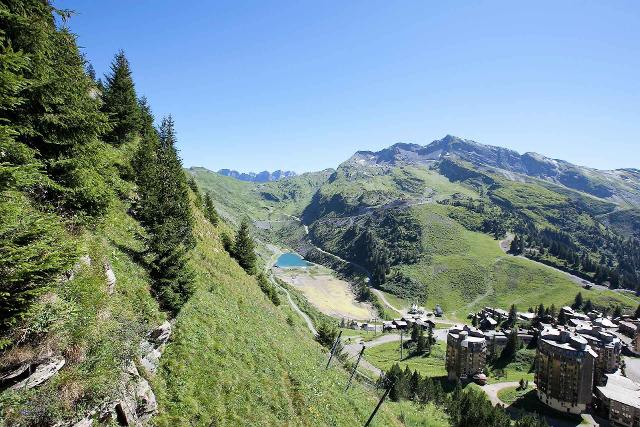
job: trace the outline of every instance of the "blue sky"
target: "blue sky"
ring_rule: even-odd
[[[424,144],[449,134],[525,152],[532,151],[598,168],[640,167],[640,3],[636,1],[455,1],[451,2],[409,1],[217,1],[101,1],[57,0],[53,5],[77,11],[69,24],[99,76],[105,73],[115,51],[124,49],[132,65],[138,92],[147,96],[157,117],[170,113],[175,117],[184,165],[244,170],[287,169],[302,172],[336,166],[358,150],[378,150],[399,141]]]

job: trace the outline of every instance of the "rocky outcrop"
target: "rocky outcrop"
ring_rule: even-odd
[[[288,171],[277,170],[273,172],[263,171],[258,173],[252,172],[247,173],[239,172],[234,170],[226,169],[220,169],[217,173],[224,176],[232,177],[239,180],[251,182],[263,182],[276,181],[282,179],[296,176],[296,172]]]
[[[129,362],[126,366],[117,399],[106,403],[92,410],[82,419],[70,425],[74,427],[90,427],[96,422],[103,424],[113,423],[128,426],[147,426],[158,409],[156,397],[149,383],[140,373],[134,362]],[[148,333],[145,339],[140,343],[141,355],[139,362],[147,372],[154,375],[159,365],[159,360],[170,338],[172,331],[171,323],[167,321]]]
[[[35,362],[26,363],[12,370],[8,373],[0,376],[0,382],[4,387],[10,390],[29,389],[40,385],[56,374],[65,364],[65,359],[61,356],[52,356]]]
[[[64,275],[63,280],[65,279],[69,281],[73,279],[80,269],[86,266],[88,266],[87,267],[92,265],[92,260],[90,256],[85,254],[85,255],[81,256],[79,260],[73,267],[73,268]]]
[[[158,367],[160,357],[171,335],[172,329],[170,322],[166,321],[147,335],[147,339],[142,341],[140,346],[142,355],[140,362],[145,369],[151,373],[155,373]]]

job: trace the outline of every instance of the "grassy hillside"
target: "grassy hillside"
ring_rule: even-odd
[[[523,258],[506,255],[500,248],[496,240],[485,234],[468,230],[448,216],[448,211],[457,208],[441,205],[424,205],[411,208],[423,229],[422,244],[424,256],[418,263],[393,267],[389,286],[393,285],[394,271],[426,285],[426,306],[441,304],[449,316],[463,318],[471,311],[484,306],[507,307],[514,303],[523,311],[542,302],[546,305],[554,304],[558,307],[571,302],[580,288],[563,274],[547,267]],[[611,291],[590,290],[582,292],[596,304],[609,305],[616,303],[632,308],[634,301]]]
[[[309,226],[311,240],[321,248],[366,267],[370,261],[364,234],[372,231],[384,245],[392,262],[382,289],[411,301],[417,299],[429,306],[440,304],[452,317],[464,318],[468,312],[487,304],[507,308],[514,302],[523,310],[540,303],[559,306],[570,303],[580,288],[565,275],[538,263],[505,254],[491,235],[483,233],[520,227],[525,217],[538,227],[557,230],[571,216],[576,238],[585,239],[587,230],[599,227],[595,219],[613,208],[611,203],[561,186],[533,179],[523,182],[512,181],[495,174],[473,171],[468,164],[451,162],[447,167],[403,166],[364,166],[346,162],[323,184],[321,180],[313,184],[321,186],[313,197],[307,192],[307,199],[301,198],[295,207],[274,197],[267,201],[246,183],[210,175],[195,175],[203,188],[216,188],[220,195],[214,194],[223,210],[226,206],[250,206],[255,219],[271,218],[271,222],[257,222],[270,228],[259,231],[262,239],[301,250],[306,237],[299,223],[282,217],[281,213],[299,214],[304,199],[311,201],[303,210],[303,219]],[[584,291],[596,305],[609,306],[617,304],[632,308],[638,299],[607,291]],[[285,181],[267,184],[275,188],[296,184]],[[558,263],[562,261],[546,255],[546,259]],[[393,205],[401,200],[404,205]]]
[[[159,396],[162,411],[156,422],[162,425],[362,425],[377,401],[375,395],[358,384],[345,395],[343,388],[347,380],[345,372],[337,366],[325,372],[326,354],[285,304],[276,308],[261,292],[253,278],[247,275],[223,250],[218,231],[204,222],[198,213],[196,232],[198,242],[191,262],[197,273],[197,291],[178,316],[173,341],[164,354],[159,379],[166,391]],[[383,407],[376,425],[401,425],[391,408]]]
[[[63,418],[72,419],[107,400],[115,399],[120,381],[123,361],[135,358],[139,349],[139,342],[147,331],[161,323],[166,318],[158,309],[157,302],[150,296],[148,274],[136,260],[142,249],[141,237],[143,230],[125,211],[126,205],[116,202],[96,227],[77,236],[68,236],[77,242],[80,254],[90,257],[92,264],[78,263],[73,279],[49,290],[31,309],[21,324],[14,332],[14,336],[19,337],[18,344],[0,355],[0,366],[4,367],[33,360],[48,354],[62,354],[66,360],[64,368],[42,386],[31,390],[21,390],[15,393],[6,391],[0,395],[0,418],[8,425],[44,425]],[[108,293],[104,269],[105,261],[110,264],[117,278],[113,294]]]

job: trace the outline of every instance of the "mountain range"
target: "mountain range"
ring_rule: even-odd
[[[350,278],[365,274],[372,285],[397,296],[427,304],[439,304],[456,315],[484,305],[509,306],[508,301],[518,301],[527,308],[542,301],[546,304],[570,303],[578,283],[591,282],[599,286],[589,297],[602,306],[629,303],[621,293],[607,291],[606,287],[638,290],[640,264],[640,171],[633,169],[603,171],[532,153],[520,154],[514,151],[448,135],[427,145],[399,143],[379,151],[359,151],[336,168],[265,183],[244,183],[213,175],[200,168],[190,169],[197,181],[212,194],[219,210],[232,220],[241,207],[252,217],[262,240],[294,249],[309,259],[329,266]],[[503,246],[515,256],[506,256],[499,244]]]
[[[220,169],[217,173],[224,176],[232,177],[243,181],[254,182],[263,182],[276,181],[284,178],[288,178],[296,176],[296,173],[292,171],[288,171],[278,170],[271,172],[267,171],[257,172],[259,173],[251,172],[246,173],[244,172],[239,172],[235,170],[225,169]]]

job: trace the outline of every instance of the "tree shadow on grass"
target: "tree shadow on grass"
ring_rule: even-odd
[[[516,419],[526,414],[537,414],[542,417],[544,417],[551,426],[574,426],[581,423],[582,418],[578,415],[558,411],[547,406],[539,400],[535,388],[517,399],[509,406],[505,408],[512,418]]]

